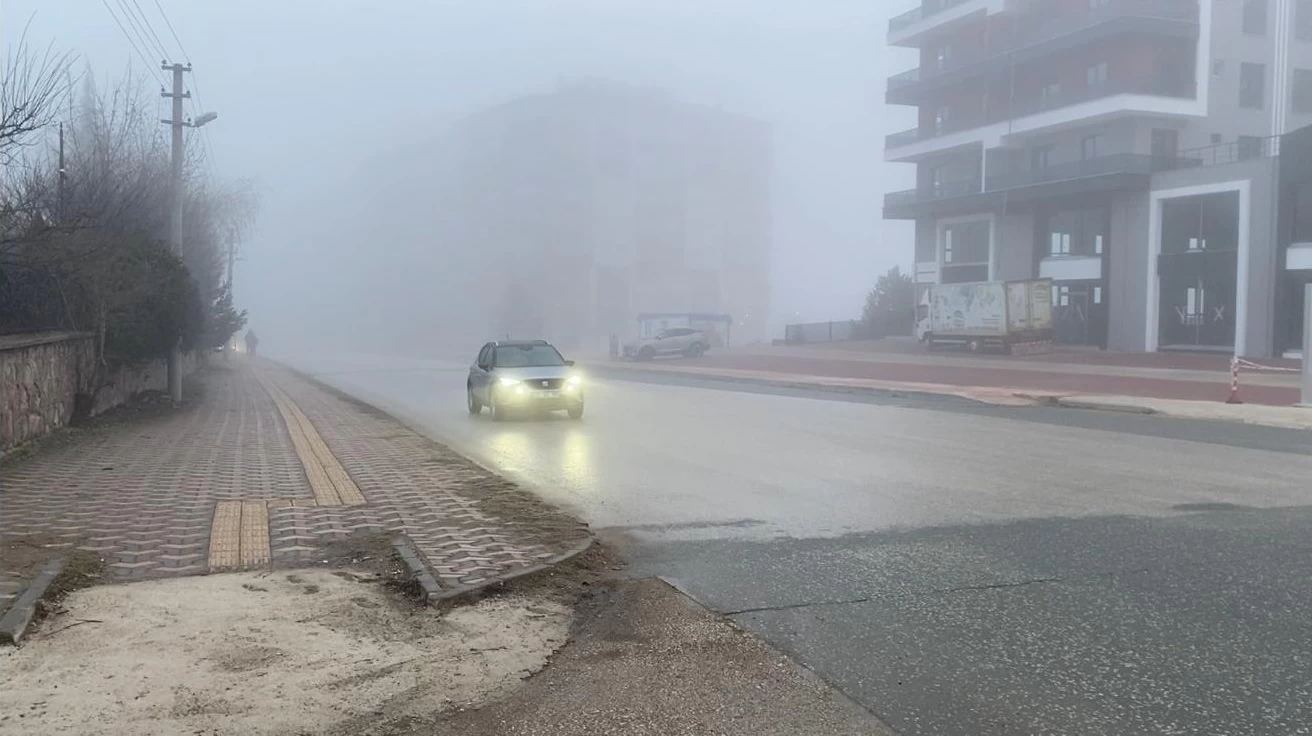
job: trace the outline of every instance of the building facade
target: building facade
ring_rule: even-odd
[[[888,43],[919,50],[918,67],[888,79],[887,102],[917,108],[918,125],[886,140],[886,160],[917,166],[917,187],[885,195],[885,218],[914,220],[916,279],[921,284],[1052,277],[1058,341],[1127,351],[1206,350],[1265,357],[1299,350],[1285,319],[1292,292],[1312,276],[1300,248],[1283,241],[1280,150],[1282,134],[1312,124],[1312,0],[923,0],[921,5],[889,21]]]
[[[661,90],[588,80],[490,108],[459,122],[445,138],[443,237],[468,259],[469,284],[488,310],[490,334],[548,338],[566,347],[597,347],[614,334],[622,338],[636,334],[641,312],[731,314],[735,339],[765,338],[769,305],[771,141],[766,124],[714,108],[680,102]]]

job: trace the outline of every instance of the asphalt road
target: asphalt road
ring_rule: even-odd
[[[662,574],[705,604],[734,618],[831,680],[903,734],[1312,733],[1312,450],[1312,433],[1062,409],[990,408],[954,400],[880,397],[667,377],[636,381],[590,375],[586,418],[498,423],[464,414],[464,365],[370,356],[291,360],[330,384],[379,406],[582,515],[602,534],[624,546],[639,574]]]

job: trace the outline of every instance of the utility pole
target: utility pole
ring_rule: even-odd
[[[183,89],[183,74],[191,69],[190,64],[162,64],[163,70],[172,72],[172,93],[161,91],[161,96],[172,100],[172,118],[161,122],[171,126],[171,148],[170,205],[171,217],[169,242],[174,254],[182,259],[183,217],[183,206],[184,202],[182,174],[184,149],[183,140],[183,101],[191,96]],[[179,336],[169,353],[167,366],[168,386],[171,399],[175,404],[182,402],[182,368],[181,337]]]
[[[57,207],[57,215],[60,225],[64,225],[65,215],[65,207],[64,202],[66,177],[64,135],[64,126],[61,121],[59,128],[59,155],[58,178]]]
[[[235,228],[229,229],[227,247],[227,268],[226,289],[230,304],[235,299],[233,290],[234,276],[234,268],[237,238],[237,234]],[[229,356],[234,348],[235,340],[235,335],[229,339],[224,351],[225,358]]]

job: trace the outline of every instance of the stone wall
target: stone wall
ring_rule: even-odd
[[[78,394],[89,394],[95,374],[95,341],[90,334],[42,333],[33,335],[0,336],[0,455],[68,425],[73,416]],[[91,415],[97,415],[125,403],[142,391],[167,391],[167,370],[163,360],[148,364],[115,371],[96,394],[90,408]],[[184,358],[184,375],[195,371],[197,356],[189,355]]]

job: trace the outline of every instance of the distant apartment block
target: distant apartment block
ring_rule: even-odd
[[[660,90],[587,80],[490,108],[461,121],[445,138],[444,212],[440,226],[442,239],[459,247],[462,268],[471,275],[465,288],[478,297],[470,318],[486,317],[489,334],[549,338],[566,347],[601,345],[613,334],[622,338],[636,333],[639,313],[708,313],[732,315],[734,341],[766,338],[769,305],[771,140],[766,124],[715,108],[682,102]]]
[[[1302,285],[1312,280],[1312,232],[1298,232],[1297,222],[1312,220],[1312,205],[1294,213],[1296,195],[1281,189],[1281,135],[1312,124],[1312,0],[925,0],[889,21],[887,43],[919,50],[919,64],[887,81],[886,102],[917,109],[917,126],[886,138],[885,159],[916,166],[916,188],[885,195],[884,217],[915,221],[916,280],[921,284],[1052,277],[1059,341],[1128,351],[1213,350],[1258,357],[1300,351]]]

